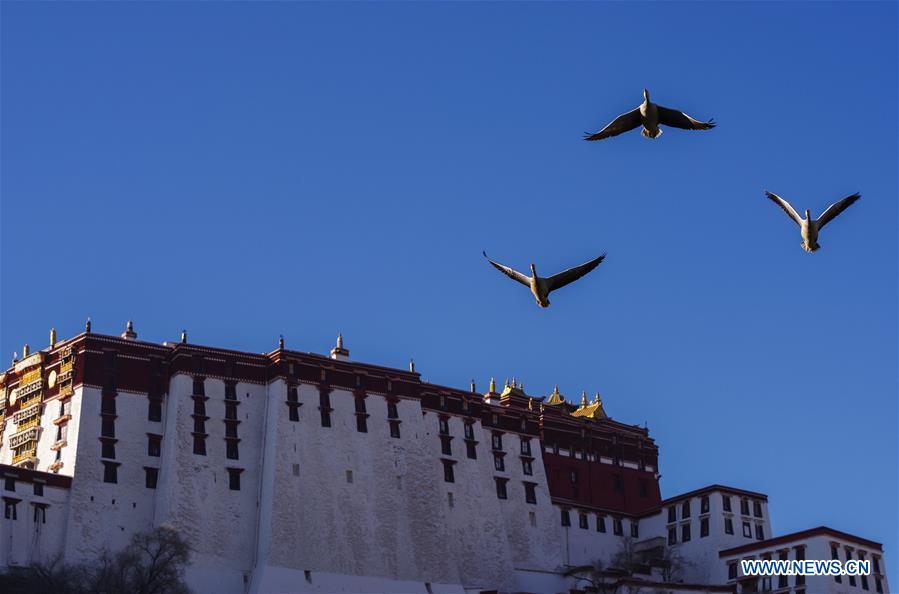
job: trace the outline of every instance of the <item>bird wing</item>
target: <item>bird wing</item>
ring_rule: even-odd
[[[600,131],[592,134],[585,133],[584,139],[590,141],[594,141],[612,137],[631,130],[635,128],[641,124],[640,108],[638,107],[617,117],[610,123]]]
[[[490,259],[484,250],[483,254],[484,256],[492,266],[514,280],[515,280],[524,285],[530,287],[530,278],[519,272],[511,268],[498,263]]]
[[[683,112],[657,105],[659,123],[667,126],[691,130],[704,130],[714,128],[716,125],[713,119],[707,122],[703,122],[696,120]]]
[[[818,218],[817,223],[819,229],[823,227],[860,198],[860,193],[855,193],[829,206],[822,215]]]
[[[547,278],[546,280],[548,291],[552,291],[563,287],[571,283],[587,274],[599,265],[607,255],[604,253],[598,257],[581,265],[571,268]]]
[[[792,219],[799,225],[801,226],[803,220],[800,216],[790,204],[776,194],[766,191],[765,193],[767,197],[780,206],[788,215]]]

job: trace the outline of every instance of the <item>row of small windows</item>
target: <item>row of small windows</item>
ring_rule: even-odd
[[[773,580],[771,576],[766,576],[761,578],[760,588],[756,583],[756,591],[772,591]],[[728,580],[733,581],[737,579],[738,575],[738,562],[734,561],[728,563]],[[787,575],[777,575],[777,589],[783,589],[789,587]],[[795,560],[805,560],[805,546],[799,546],[794,548],[795,554]],[[796,575],[794,579],[794,586],[798,588],[804,588],[806,581],[804,575]],[[779,560],[788,560],[788,551],[781,551],[779,554]],[[804,589],[798,589],[794,591],[798,594],[804,594]],[[771,555],[765,555],[764,559],[770,559]]]
[[[681,519],[685,519],[691,517],[691,499],[687,499],[681,503]],[[757,500],[751,500],[752,512],[752,516],[756,518],[762,518],[763,515],[761,502]],[[700,514],[707,514],[710,510],[710,497],[707,495],[700,498]],[[740,498],[741,515],[746,516],[750,516],[750,500],[746,498]],[[731,495],[721,494],[723,511],[728,512],[732,512]],[[677,513],[678,505],[672,505],[668,507],[668,522],[673,523],[678,520]]]
[[[562,448],[557,444],[545,444],[543,447],[544,452],[567,457],[594,462],[598,461],[616,466],[628,466],[637,469],[650,472],[654,471],[655,467],[651,464],[647,464],[645,460],[633,461],[623,460],[617,456],[605,457],[597,452],[575,449]]]
[[[602,515],[595,515],[594,525],[597,532],[603,533],[607,533],[606,516]],[[620,536],[624,536],[623,523],[622,518],[616,517],[612,517],[612,531],[614,535]],[[590,514],[583,512],[578,512],[578,522],[579,528],[586,530],[590,529]],[[571,518],[569,509],[561,509],[561,526],[566,527],[571,527]],[[639,523],[635,520],[630,520],[630,536],[634,538],[639,538]]]
[[[4,491],[12,492],[16,492],[16,479],[12,477],[4,477]],[[43,496],[44,492],[44,483],[35,482],[32,483],[33,489],[33,494],[36,496]]]
[[[680,525],[680,542],[687,542],[691,540],[692,534],[692,528],[690,523]],[[709,517],[700,518],[700,528],[699,535],[701,539],[709,536]],[[668,543],[671,545],[678,543],[678,526],[670,526],[668,529]],[[752,538],[753,534],[752,524],[745,520],[742,524],[743,537]],[[732,518],[724,518],[724,534],[734,535],[734,530]],[[755,539],[760,540],[765,540],[764,528],[763,524],[755,524]]]
[[[878,555],[872,555],[871,560],[871,568],[874,575],[875,589],[878,594],[883,594],[883,586],[881,578],[879,574],[881,574],[880,559]],[[869,581],[867,575],[860,575],[861,588],[864,590],[869,590]],[[836,545],[831,545],[831,551],[832,559],[836,560],[840,560],[840,556]],[[849,574],[848,579],[849,586],[853,587],[857,586],[856,576]],[[852,550],[846,547],[845,552],[845,561],[853,560]],[[858,551],[858,560],[865,560],[865,551]],[[842,575],[833,576],[835,582],[842,583]]]
[[[5,498],[4,501],[4,517],[5,519],[14,521],[18,519],[17,507],[20,500],[16,500]],[[31,503],[33,510],[33,523],[38,524],[46,524],[46,513],[48,505],[46,504],[35,503]]]
[[[571,493],[574,498],[579,497],[580,487],[579,473],[577,469],[569,469],[568,472]],[[613,492],[624,492],[624,482],[623,477],[619,474],[612,474],[610,486]],[[649,484],[647,479],[641,478],[637,480],[639,497],[648,497],[649,491]],[[556,469],[556,477],[558,480],[561,475],[561,469]]]

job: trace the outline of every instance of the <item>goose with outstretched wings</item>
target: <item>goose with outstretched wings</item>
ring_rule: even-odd
[[[809,209],[805,209],[805,218],[801,217],[797,212],[786,200],[771,192],[764,192],[768,198],[781,207],[791,219],[799,225],[802,238],[802,248],[809,253],[819,250],[820,246],[817,241],[821,229],[860,198],[860,193],[855,193],[842,199],[828,207],[817,220],[811,218]]]
[[[642,125],[642,135],[653,140],[662,134],[661,125],[690,130],[706,130],[716,127],[713,119],[706,122],[699,121],[680,111],[664,107],[650,102],[648,89],[643,89],[644,102],[636,108],[619,116],[597,133],[586,133],[584,139],[590,141],[596,141],[615,136],[634,129]]]
[[[544,308],[549,307],[550,303],[548,296],[550,292],[561,288],[583,277],[599,265],[605,259],[606,253],[581,265],[569,269],[549,277],[541,277],[537,275],[535,264],[530,264],[531,276],[527,276],[507,266],[501,264],[490,259],[484,250],[483,255],[492,266],[512,279],[528,287],[536,299],[537,304]]]

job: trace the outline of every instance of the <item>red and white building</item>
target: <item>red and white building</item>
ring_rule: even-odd
[[[0,376],[0,492],[5,508],[0,523],[0,570],[27,566],[61,556],[68,562],[90,561],[104,549],[123,548],[133,534],[166,522],[180,527],[194,550],[186,578],[196,592],[547,593],[591,591],[644,592],[774,592],[795,594],[888,592],[881,544],[824,528],[774,537],[765,494],[716,485],[663,500],[660,494],[658,448],[646,429],[609,419],[599,398],[570,403],[557,390],[545,397],[528,395],[517,381],[482,393],[425,383],[417,372],[355,362],[340,340],[329,356],[279,349],[262,355],[180,342],[158,344],[140,341],[130,325],[120,337],[86,332],[37,351],[27,352]],[[871,559],[874,571],[866,578],[748,578],[732,570],[740,559],[785,555]]]

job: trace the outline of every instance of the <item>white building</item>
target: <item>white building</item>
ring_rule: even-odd
[[[26,567],[61,555],[68,562],[91,561],[104,549],[123,548],[133,534],[167,522],[180,527],[194,550],[186,578],[196,592],[445,592],[449,593],[618,591],[623,592],[750,592],[769,584],[728,573],[741,556],[779,554],[783,545],[823,555],[832,541],[843,559],[848,552],[876,561],[874,572],[864,583],[875,592],[888,592],[880,544],[824,529],[773,539],[765,495],[716,485],[662,501],[658,483],[658,449],[646,429],[609,419],[599,398],[571,405],[557,390],[548,397],[530,397],[514,379],[499,393],[493,383],[485,394],[425,383],[417,373],[351,361],[341,339],[329,357],[279,348],[263,355],[188,344],[186,334],[177,345],[140,342],[130,326],[121,337],[84,333],[35,353],[27,353],[0,377],[0,465],[5,513],[0,523],[0,568]],[[864,591],[862,582],[830,581],[825,592]],[[812,594],[812,580],[775,591]]]

